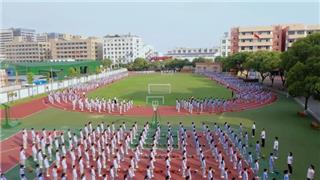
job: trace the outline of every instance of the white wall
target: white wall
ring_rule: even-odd
[[[39,85],[32,87],[28,87],[17,90],[12,91],[10,92],[6,92],[0,93],[0,103],[5,103],[10,102],[28,97],[29,97],[49,92],[53,90],[63,89],[64,88],[80,83],[82,83],[114,75],[122,73],[127,72],[127,69],[122,68],[124,69],[120,69],[112,71],[104,72],[99,74],[91,75],[90,76],[71,79],[66,80],[62,81],[58,81],[51,83],[43,85]],[[13,92],[16,96],[10,96]]]

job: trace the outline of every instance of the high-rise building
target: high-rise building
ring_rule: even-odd
[[[42,60],[51,59],[50,43],[46,42],[26,41],[20,36],[16,37],[13,37],[15,38],[11,41],[6,43],[5,42],[4,49],[5,58],[9,60],[16,61],[38,61]]]
[[[107,35],[104,37],[103,46],[103,58],[106,59],[111,59],[113,62],[113,64],[125,64],[135,61],[133,60],[139,57],[144,58],[145,58],[145,45],[141,37],[134,35],[128,34],[124,34],[126,35]]]
[[[50,39],[49,41],[51,45],[51,50],[52,58],[55,59],[65,59],[69,58],[76,59],[102,59],[102,39],[94,37],[84,38],[82,38],[77,36],[73,36],[71,39],[71,37],[59,39]]]
[[[222,38],[221,37],[219,44],[220,42],[219,51],[219,55],[223,57],[227,57],[230,53],[230,43],[231,43],[230,39],[229,32],[225,32]]]

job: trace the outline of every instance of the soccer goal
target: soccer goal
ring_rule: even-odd
[[[146,96],[146,104],[153,105],[151,106],[156,106],[158,107],[159,105],[163,105],[165,102],[164,96]]]
[[[153,94],[160,94],[162,95],[167,94],[171,94],[171,84],[148,84],[148,94],[152,95]]]

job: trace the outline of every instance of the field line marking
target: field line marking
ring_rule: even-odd
[[[21,130],[19,130],[19,131],[15,133],[0,141],[0,143],[1,143],[11,138],[17,134],[21,132]]]
[[[1,153],[5,153],[18,149],[20,149],[20,147],[15,147],[17,148],[6,149],[8,150],[2,151],[0,153],[3,154]]]

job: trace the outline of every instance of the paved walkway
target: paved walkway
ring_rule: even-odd
[[[308,110],[307,108],[308,113],[314,117],[319,123],[320,121],[320,102],[319,100],[315,100],[313,97],[309,99],[308,106]],[[281,81],[280,77],[276,79],[275,80],[272,88],[270,85],[271,85],[271,81],[267,78],[264,82],[265,86],[268,88],[278,92],[279,93],[286,95],[287,95],[287,93],[283,87],[282,85],[282,81]],[[302,106],[304,109],[305,98],[303,97],[297,97],[295,98],[294,98],[296,102]]]

